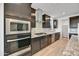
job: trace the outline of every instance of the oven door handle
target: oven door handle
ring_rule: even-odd
[[[22,40],[30,38],[30,36],[22,38],[21,38],[9,40],[6,41],[8,42],[12,42],[20,40]]]

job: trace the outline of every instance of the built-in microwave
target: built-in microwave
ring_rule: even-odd
[[[7,18],[5,19],[6,21],[6,34],[15,34],[28,33],[30,32],[30,21],[19,20],[15,19]]]

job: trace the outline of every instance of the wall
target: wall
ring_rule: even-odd
[[[36,14],[35,12],[36,18],[35,19],[36,23],[35,21],[36,25],[36,27],[34,28],[32,28],[32,35],[35,35],[33,34],[43,32],[42,23],[42,15],[43,11],[40,9],[36,9]]]
[[[78,43],[79,41],[79,22],[78,24]]]
[[[51,16],[50,20],[50,24],[52,31],[54,29],[53,26],[53,18]]]
[[[4,6],[1,2],[0,4],[0,56],[4,55],[4,8],[3,10]]]
[[[58,19],[57,17],[58,23],[58,27],[54,29],[53,26],[53,22],[54,18],[51,17],[50,20],[51,29],[57,31],[61,32],[62,23],[62,19]]]
[[[58,31],[62,32],[61,33],[61,37],[62,37],[63,31],[63,25],[68,25],[68,30],[66,34],[69,35],[68,32],[69,34],[69,17],[61,17],[63,18],[58,18],[59,22],[58,26],[59,26],[57,30]],[[68,36],[68,38],[69,38],[69,37]]]
[[[72,33],[73,34],[73,33],[77,33],[77,29],[71,28],[73,23],[71,25],[71,27],[70,27],[70,17],[78,16],[79,15],[79,13],[78,14],[70,15],[70,16],[66,16],[66,17],[58,18],[58,20],[62,20],[62,21],[60,21],[59,27],[61,28],[57,29],[58,30],[60,29],[61,30],[61,35],[62,35],[62,26],[61,25],[68,25],[68,35],[69,35],[69,33]],[[78,24],[75,23],[77,28],[77,27]],[[74,22],[74,21],[71,21]],[[60,24],[62,24],[60,25]]]
[[[61,32],[62,24],[62,20],[60,19],[58,19],[58,28],[54,30]]]
[[[42,19],[43,11],[40,9],[36,9],[36,28],[42,28]]]

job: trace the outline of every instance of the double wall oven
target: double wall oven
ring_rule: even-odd
[[[9,55],[19,51],[26,48],[29,48],[31,43],[31,37],[30,26],[30,22],[28,21],[19,20],[8,18],[6,18],[5,21],[5,41],[4,39],[5,43],[5,48],[4,52],[5,50],[5,55]]]

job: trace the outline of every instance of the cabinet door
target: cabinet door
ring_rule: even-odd
[[[47,40],[46,36],[42,37],[41,38],[41,49],[47,46]]]
[[[42,16],[43,24],[43,28],[50,28],[50,16],[49,16],[45,14]]]
[[[54,43],[55,41],[55,34],[52,34],[51,38],[52,38],[51,42]]]
[[[46,22],[43,23],[43,28],[50,28],[50,21],[48,21]]]
[[[32,54],[33,54],[39,51],[40,49],[40,38],[33,38],[31,42],[32,48]]]
[[[48,35],[47,38],[47,45],[50,45],[52,42],[52,35]]]
[[[55,41],[59,40],[60,38],[60,33],[55,33]]]
[[[21,18],[25,18],[25,20],[31,20],[29,19],[31,16],[31,4],[29,3],[17,3],[19,4],[13,3],[6,3],[4,4],[5,8],[4,6],[5,10],[3,11],[5,11],[5,15],[10,15],[11,18]],[[13,16],[14,16],[15,17],[13,17]]]

